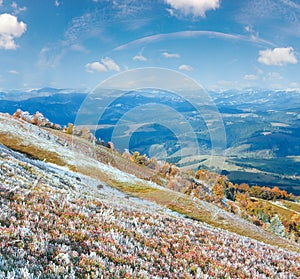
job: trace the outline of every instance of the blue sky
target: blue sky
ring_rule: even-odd
[[[232,88],[256,87],[278,89],[300,89],[300,1],[282,0],[122,0],[0,0],[0,90],[40,88],[46,86],[62,88],[93,88],[102,81],[112,76],[129,69],[148,67],[161,67],[179,71],[194,79],[206,88],[218,90]]]

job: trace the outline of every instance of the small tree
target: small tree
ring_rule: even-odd
[[[283,237],[285,235],[284,231],[284,227],[279,218],[278,215],[275,215],[270,221],[270,223],[267,228],[268,228],[268,230],[275,234]]]
[[[224,190],[223,186],[221,184],[217,183],[213,186],[212,190],[214,195],[220,198],[221,199],[223,199],[225,197]]]
[[[68,127],[66,129],[66,133],[69,134],[73,134],[73,127],[74,127],[72,123],[68,123]]]
[[[237,193],[236,197],[235,195],[236,202],[238,202],[242,207],[247,208],[250,201],[249,194],[247,193]]]
[[[250,188],[248,184],[247,183],[243,183],[238,186],[238,190],[242,192],[250,192]]]
[[[146,163],[148,159],[146,155],[140,155],[140,153],[136,151],[134,152],[133,153],[131,157],[131,160],[135,163],[139,165],[145,165],[145,163]]]

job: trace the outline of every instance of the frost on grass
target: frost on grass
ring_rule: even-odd
[[[103,182],[71,171],[65,168],[27,158],[0,145],[0,278],[298,278],[300,274],[300,259],[298,254],[264,244],[241,236],[172,214],[159,206],[129,196],[109,187]],[[108,166],[101,169],[123,182],[140,182],[134,177],[120,172]]]

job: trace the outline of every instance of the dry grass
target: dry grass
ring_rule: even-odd
[[[123,192],[125,192],[131,194],[135,194],[139,195],[139,194],[143,195],[147,193],[150,193],[158,191],[154,188],[141,184],[134,184],[126,182],[122,182],[110,179],[108,182],[107,180],[107,184]]]
[[[138,165],[131,161],[125,158],[118,152],[110,149],[105,146],[99,145],[95,145],[83,138],[64,133],[64,132],[51,129],[46,129],[47,131],[68,142],[70,147],[77,146],[76,149],[85,154],[89,156],[92,154],[99,161],[105,164],[109,164],[114,167],[122,171],[127,173],[132,174],[139,178],[146,179],[153,177],[155,174],[155,172],[147,167]]]
[[[282,200],[281,203],[287,208],[295,211],[299,213],[300,213],[300,204],[298,203],[294,203],[296,202]]]
[[[272,211],[276,214],[283,217],[287,220],[290,220],[291,218],[295,213],[292,209],[291,211],[287,206],[286,209],[284,205],[281,205],[283,206],[277,205],[268,201],[265,201],[266,206],[267,206],[271,207],[271,211]]]
[[[183,194],[163,189],[149,188],[143,185],[133,185],[129,183],[122,183],[117,181],[109,180],[108,184],[128,194],[154,202],[186,216],[192,219],[204,222],[215,227],[221,228],[240,235],[249,237],[262,242],[300,253],[300,246],[285,239],[270,233],[252,224],[238,218],[232,214],[226,213],[215,206],[204,202],[200,200],[195,200],[192,198]]]
[[[27,155],[31,157],[42,161],[44,160],[47,162],[53,163],[61,166],[65,166],[66,164],[63,160],[57,153],[46,150],[43,149],[33,145],[27,145],[23,144],[24,141],[20,138],[11,135],[7,133],[0,133],[0,141],[2,144],[15,151],[17,151]]]

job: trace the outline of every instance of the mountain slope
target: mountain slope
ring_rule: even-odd
[[[217,229],[203,223],[187,219],[155,204],[134,198],[115,190],[92,178],[43,162],[34,161],[0,146],[1,176],[0,200],[2,210],[0,216],[0,278],[56,278],[60,276],[67,278],[110,278],[114,277],[121,278],[196,278],[217,278],[224,276],[250,278],[294,278],[298,277],[299,259],[298,254],[282,250],[223,230]]]
[[[66,134],[50,129],[43,129],[8,115],[0,115],[0,141],[15,150],[20,151],[40,160],[45,160],[58,165],[64,166],[83,174],[90,176],[124,192],[141,198],[145,198],[163,205],[190,217],[207,222],[212,225],[217,226],[263,241],[267,243],[274,244],[292,249],[300,249],[293,243],[291,246],[287,241],[268,233],[264,230],[244,221],[236,216],[222,210],[212,204],[208,204],[204,201],[167,189],[156,184],[150,181],[153,174],[148,168],[138,166],[132,162],[126,160],[117,153],[112,151],[108,152],[107,148],[100,146],[96,146],[80,138]]]
[[[265,278],[295,278],[299,275],[299,245],[272,234],[220,209],[214,205],[167,189],[140,178],[150,178],[151,171],[127,161],[116,152],[87,142],[82,139],[48,129],[43,129],[7,115],[0,114],[0,141],[12,148],[26,153],[30,158],[5,147],[0,147],[0,193],[1,201],[0,238],[0,277],[13,278],[31,278],[29,274],[34,274],[34,278],[57,278],[57,276],[92,278],[132,277],[137,278],[201,278],[207,274],[208,278],[224,277]],[[264,244],[250,238],[257,239],[284,249]],[[197,220],[204,221],[219,228],[214,228]],[[182,215],[172,212],[166,208],[182,213]],[[33,160],[32,157],[38,158],[46,162]],[[122,193],[110,187],[121,189]]]

